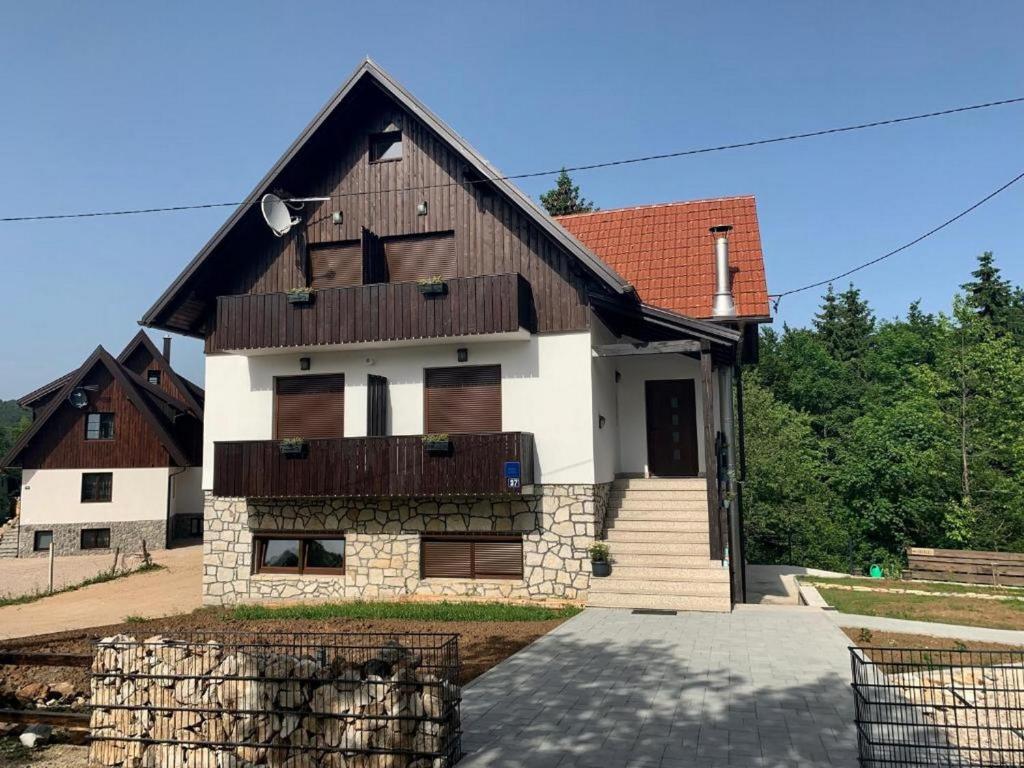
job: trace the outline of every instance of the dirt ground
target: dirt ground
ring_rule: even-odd
[[[1019,654],[1024,647],[994,643],[971,641],[961,641],[954,639],[915,634],[886,632],[873,630],[868,631],[852,628],[847,628],[842,630],[855,646],[864,647],[911,649],[921,649],[939,651],[932,657],[936,664],[959,663],[954,659],[958,654],[943,654],[942,651],[979,651],[986,650],[1015,652]],[[992,663],[1003,663],[1011,661],[1019,661],[1019,655],[1015,658],[997,656],[992,659]]]

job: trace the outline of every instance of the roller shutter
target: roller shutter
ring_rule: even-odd
[[[456,277],[455,239],[453,232],[444,232],[384,239],[384,253],[387,265],[388,279],[392,282],[406,282],[438,276],[445,278]]]
[[[427,369],[425,375],[425,432],[432,433],[501,432],[501,370],[499,365],[488,366],[471,366]]]
[[[359,240],[352,241],[315,245],[309,247],[309,254],[311,273],[311,284],[314,289],[362,285],[363,257],[363,249]]]
[[[512,579],[523,579],[523,557],[522,540],[520,536],[495,536],[481,537],[459,536],[432,536],[421,539],[421,569],[423,578]]]
[[[275,437],[279,439],[292,438],[331,438],[344,436],[344,374],[323,375],[290,377],[280,377],[275,380]]]

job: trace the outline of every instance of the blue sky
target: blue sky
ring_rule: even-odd
[[[0,11],[0,170],[0,216],[237,200],[245,195],[364,55],[373,57],[507,174],[744,140],[1024,95],[1024,4],[1016,2],[820,3],[391,2],[387,4],[307,2],[7,3]],[[1024,170],[1024,105],[841,136],[578,174],[584,192],[603,208],[746,193],[757,195],[770,288],[774,293],[823,277],[889,250],[945,219]],[[116,352],[136,331],[136,321],[227,216],[225,210],[73,221],[0,224],[2,272],[0,398],[15,397],[79,364],[98,343]],[[1024,182],[957,225],[913,250],[855,277],[881,317],[899,314],[917,297],[930,312],[943,310],[980,250],[994,250],[1008,278],[1024,283]],[[776,323],[806,324],[817,306],[817,291],[784,299]],[[175,359],[184,373],[202,382],[200,343],[178,338]],[[543,178],[522,184],[534,196],[551,184]]]

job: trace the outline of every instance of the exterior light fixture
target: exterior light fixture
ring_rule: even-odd
[[[305,371],[310,370],[311,366],[311,357],[301,357],[299,360],[300,370]]]
[[[427,201],[418,202],[416,210],[418,216],[423,216],[427,215],[428,209],[428,205]]]
[[[468,348],[457,348],[457,362],[468,362]]]
[[[333,211],[331,217],[332,221],[335,225],[339,225],[343,224],[343,211]]]

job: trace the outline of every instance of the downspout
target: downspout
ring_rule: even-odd
[[[180,467],[178,472],[169,472],[168,481],[165,520],[165,548],[169,549],[172,543],[171,514],[171,508],[173,481],[175,477],[187,471],[188,467]]]
[[[744,570],[742,546],[740,541],[741,531],[737,493],[737,471],[733,387],[735,364],[722,368],[719,375],[722,431],[725,437],[726,457],[726,477],[722,479],[725,490],[724,506],[727,510],[729,548],[733,587],[733,602],[738,603],[745,603]]]

